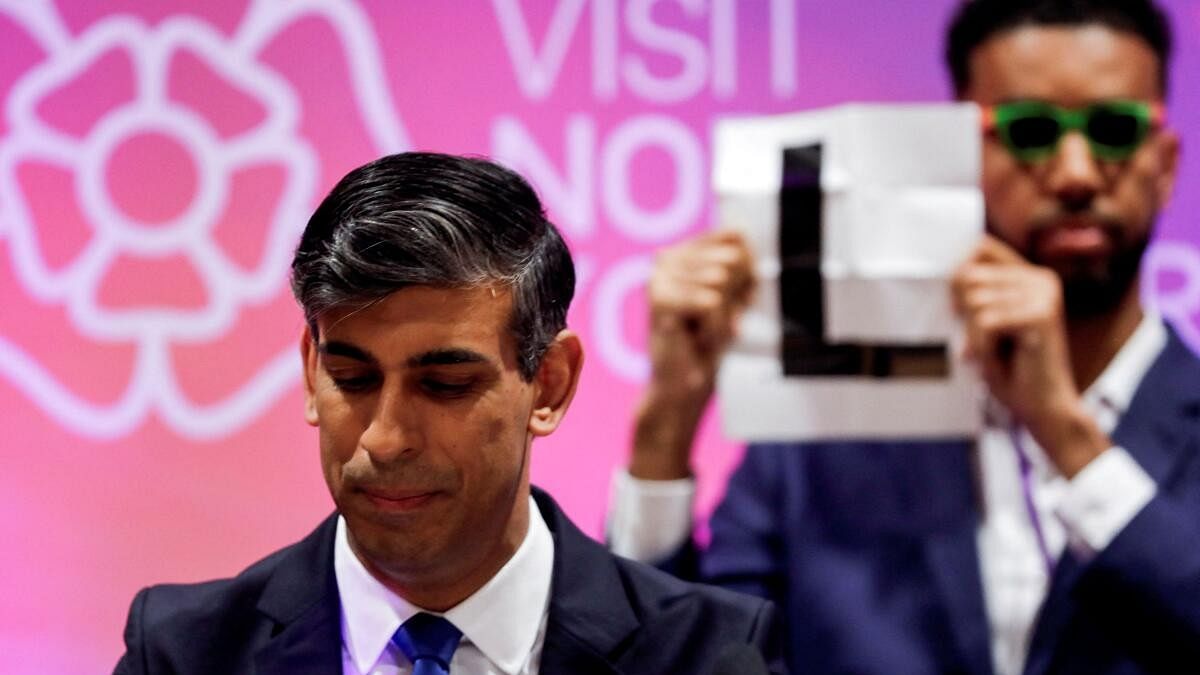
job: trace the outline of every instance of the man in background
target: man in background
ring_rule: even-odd
[[[576,529],[548,496],[528,483],[532,441],[556,431],[574,395],[583,361],[581,340],[565,326],[576,277],[568,249],[530,186],[517,175],[487,161],[424,153],[390,155],[352,171],[327,196],[308,223],[293,262],[293,289],[308,322],[301,341],[308,423],[318,428],[322,472],[338,509],[310,535],[225,581],[144,588],[133,602],[125,632],[127,652],[116,667],[117,673],[289,673],[412,673],[416,675],[525,675],[568,673],[706,673],[722,663],[727,672],[767,672],[760,651],[778,649],[769,602],[688,584],[642,565],[616,558]]]
[[[1200,364],[1168,326],[1140,304],[1138,271],[1155,219],[1172,192],[1180,142],[1162,117],[1171,39],[1167,19],[1151,2],[1104,0],[972,0],[961,5],[949,29],[946,54],[957,96],[983,107],[983,179],[988,235],[953,278],[953,300],[965,327],[967,350],[989,388],[985,428],[973,442],[841,442],[750,445],[711,521],[712,544],[702,552],[691,545],[691,446],[721,358],[753,282],[751,261],[741,238],[729,231],[705,235],[662,253],[650,281],[652,375],[638,412],[629,471],[618,473],[609,531],[613,550],[712,582],[771,598],[784,609],[792,669],[826,673],[1139,673],[1200,671]]]

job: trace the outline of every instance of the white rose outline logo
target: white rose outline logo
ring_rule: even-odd
[[[103,18],[73,37],[50,2],[11,0],[0,5],[43,49],[48,57],[22,75],[4,104],[10,131],[0,141],[0,238],[6,239],[11,265],[21,289],[40,303],[64,305],[73,327],[89,340],[135,343],[136,356],[127,387],[116,402],[100,405],[79,395],[19,346],[0,335],[0,374],[62,426],[89,438],[115,438],[133,432],[152,411],[177,434],[194,439],[220,438],[249,424],[297,380],[298,362],[292,348],[274,356],[230,395],[207,405],[193,403],[178,385],[170,346],[179,342],[195,343],[215,340],[229,331],[242,308],[284,293],[292,248],[319,191],[320,159],[299,128],[304,103],[287,79],[257,58],[264,45],[297,20],[319,18],[333,30],[351,68],[348,77],[363,124],[378,152],[396,152],[410,147],[386,86],[377,38],[359,6],[344,0],[254,0],[230,37],[194,16],[174,16],[150,27],[133,17],[117,15]],[[166,221],[148,226],[120,209],[106,184],[106,167],[118,145],[141,133],[168,138],[186,151],[195,169],[195,187],[186,206]],[[97,302],[97,287],[118,255],[150,257],[183,255],[198,273],[208,300],[197,309],[142,307],[114,309]],[[74,172],[76,198],[94,233],[81,252],[59,269],[51,269],[39,248],[39,227],[19,184],[16,170],[26,161],[51,165]],[[233,172],[259,164],[284,167],[284,185],[269,221],[260,259],[249,271],[234,263],[211,234],[228,197]],[[38,117],[38,104],[114,49],[126,53],[134,68],[136,91],[132,101],[107,112],[79,139]],[[182,50],[200,59],[231,86],[254,97],[264,113],[260,122],[230,138],[221,138],[207,119],[167,96],[169,59]]]

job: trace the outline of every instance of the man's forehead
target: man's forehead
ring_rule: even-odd
[[[1041,99],[1074,106],[1101,100],[1118,98],[1152,100],[1161,98],[1160,62],[1152,47],[1134,33],[1116,30],[1100,24],[1078,25],[1024,25],[993,35],[973,51],[970,60],[970,84],[965,96],[986,105],[1014,99]]]

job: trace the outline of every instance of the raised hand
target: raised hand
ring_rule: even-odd
[[[1027,429],[1064,475],[1071,477],[1111,444],[1085,410],[1072,372],[1066,332],[1062,285],[1057,275],[1048,268],[1033,265],[1006,244],[990,235],[957,271],[951,284],[955,306],[965,324],[967,358],[975,362],[992,395],[1009,409]]]
[[[737,317],[745,306],[754,285],[752,257],[739,233],[719,230],[667,248],[658,255],[649,284],[651,378],[637,414],[630,474],[641,479],[667,479],[688,476],[691,447],[697,424],[712,393],[719,360],[733,337]]]

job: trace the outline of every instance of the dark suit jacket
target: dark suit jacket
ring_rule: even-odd
[[[707,672],[722,650],[734,643],[752,644],[780,661],[781,646],[770,604],[755,598],[683,582],[657,570],[614,556],[576,529],[547,494],[535,489],[534,496],[554,539],[555,551],[549,615],[540,671],[543,675],[616,673],[658,675]],[[253,565],[236,578],[189,585],[164,585],[141,590],[134,600],[125,631],[126,653],[116,667],[116,674],[189,673],[208,675],[246,673],[291,675],[340,673],[342,668],[339,600],[332,561],[336,517],[331,516],[305,539]]]
[[[702,555],[686,550],[669,563],[681,574],[772,599],[782,608],[793,671],[866,674],[991,673],[990,642],[976,543],[979,507],[971,444],[965,442],[851,443],[815,443],[803,448],[783,444],[750,446],[711,522],[712,544]],[[1158,484],[1158,495],[1098,556],[1084,566],[1067,554],[1060,563],[1036,626],[1026,673],[1200,673],[1200,363],[1171,330],[1167,346],[1147,374],[1113,436]]]

